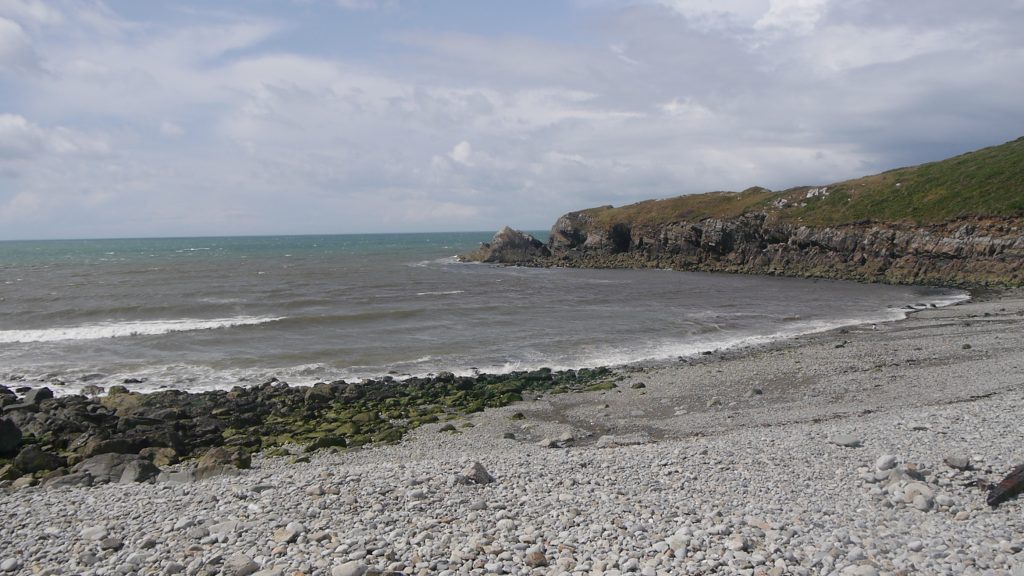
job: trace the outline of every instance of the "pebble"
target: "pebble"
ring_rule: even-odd
[[[976,377],[946,381],[941,363],[913,361],[939,356],[948,338],[935,330],[916,335],[929,342],[910,342],[904,334],[874,349],[868,336],[837,352],[814,356],[814,341],[744,359],[645,372],[646,393],[601,393],[589,408],[566,395],[536,400],[467,417],[476,425],[452,434],[437,434],[439,423],[422,425],[397,444],[309,454],[308,464],[256,455],[251,470],[187,484],[140,484],[0,492],[0,569],[8,573],[43,574],[46,570],[102,576],[141,574],[351,575],[390,574],[462,576],[478,574],[743,575],[1011,574],[1021,561],[1024,497],[991,509],[973,479],[997,480],[1020,462],[1018,429],[1024,398],[1013,393],[983,394],[1019,386],[1019,372],[972,364]],[[969,335],[988,354],[1019,358],[1016,331],[1000,329],[989,338],[980,327]],[[724,408],[702,410],[710,388],[729,403],[762,381],[771,394]],[[533,444],[540,438],[560,439],[570,428],[575,439],[569,449],[547,450]],[[837,448],[830,442],[850,433],[872,451]],[[951,454],[968,454],[976,470],[968,474],[946,462]],[[102,549],[105,539],[121,539],[122,548]],[[522,423],[507,417],[519,410],[528,416]],[[928,430],[911,430],[914,422],[928,422]],[[520,440],[501,438],[511,428]]]

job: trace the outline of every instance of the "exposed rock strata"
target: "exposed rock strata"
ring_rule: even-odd
[[[533,260],[534,265],[580,267],[650,267],[708,271],[847,279],[878,282],[968,286],[1024,286],[1024,218],[965,218],[937,225],[919,227],[908,223],[863,223],[825,227],[805,226],[786,221],[772,213],[750,213],[731,219],[682,220],[652,227],[634,227],[628,222],[597,224],[588,210],[563,215],[552,228],[549,246],[552,256]]]

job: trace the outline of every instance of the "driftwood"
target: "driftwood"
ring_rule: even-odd
[[[1013,498],[1024,491],[1024,463],[1013,469],[1006,477],[997,484],[991,487],[987,499],[987,504],[994,508],[1004,502]]]

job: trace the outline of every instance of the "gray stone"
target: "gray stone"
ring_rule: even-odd
[[[140,482],[145,482],[156,478],[161,470],[149,461],[141,457],[126,462],[121,476],[119,480],[121,484]]]
[[[7,418],[0,419],[0,456],[4,457],[13,456],[18,453],[18,448],[22,439],[22,432],[14,422]]]
[[[632,434],[608,435],[600,436],[595,444],[599,448],[604,448],[635,445],[645,444],[651,441],[650,437],[642,433],[634,433]]]
[[[944,460],[945,464],[952,468],[959,470],[971,470],[971,464],[970,457],[963,455],[949,455]]]
[[[64,464],[64,460],[55,454],[45,451],[34,445],[30,445],[23,448],[14,459],[13,463],[15,467],[23,472],[28,473],[43,471],[55,470]]]
[[[21,568],[21,561],[15,558],[9,558],[0,562],[0,571],[5,572],[14,572]]]
[[[93,478],[90,474],[78,472],[54,477],[46,479],[43,483],[44,488],[77,487],[84,487],[91,486],[93,482]]]
[[[854,448],[862,446],[862,440],[856,436],[845,434],[840,434],[832,437],[831,442],[836,445],[844,447]]]
[[[463,470],[461,476],[468,480],[470,482],[476,484],[487,484],[495,482],[495,478],[491,476],[481,463],[477,461],[474,461]]]
[[[225,560],[220,573],[225,576],[249,576],[259,570],[259,566],[250,558],[241,553],[236,553]]]
[[[108,537],[100,540],[99,546],[101,550],[112,550],[116,551],[121,549],[124,545],[122,539],[117,537]]]
[[[368,566],[358,561],[351,561],[340,565],[336,566],[331,569],[331,576],[364,576],[369,569]]]
[[[108,536],[108,532],[106,528],[102,526],[95,526],[91,527],[87,527],[82,529],[79,534],[81,538],[88,540],[99,541],[104,539]]]
[[[43,387],[30,390],[25,395],[23,401],[30,404],[37,405],[41,404],[45,400],[51,399],[55,396],[49,388]]]
[[[896,466],[898,462],[898,458],[894,455],[887,455],[889,454],[880,456],[876,462],[875,467],[877,470],[882,471],[890,470]]]

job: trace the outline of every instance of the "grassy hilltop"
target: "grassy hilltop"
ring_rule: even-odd
[[[892,170],[879,174],[819,187],[820,194],[809,195],[815,188],[805,186],[777,192],[755,187],[741,192],[715,192],[642,202],[617,208],[606,206],[584,211],[598,227],[624,223],[637,227],[657,226],[677,221],[711,218],[727,219],[751,212],[777,213],[782,219],[809,225],[840,225],[866,221],[881,222],[907,222],[921,225],[936,224],[967,216],[1024,216],[1024,137],[1004,144],[975,151],[941,161]]]

